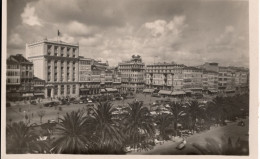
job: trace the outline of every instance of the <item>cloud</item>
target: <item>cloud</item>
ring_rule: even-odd
[[[12,33],[9,40],[9,43],[16,46],[20,46],[23,45],[23,41],[19,34],[15,33]]]
[[[237,57],[248,57],[248,12],[248,2],[220,2],[216,1],[212,2],[195,2],[160,0],[130,0],[132,1],[110,0],[54,0],[39,0],[41,1],[22,0],[25,2],[22,6],[20,2],[12,3],[17,6],[9,5],[8,9],[8,19],[12,19],[12,23],[8,27],[8,44],[9,50],[18,51],[13,48],[24,48],[25,43],[40,40],[46,37],[56,39],[58,29],[62,34],[61,40],[67,42],[79,42],[80,46],[80,55],[87,57],[106,60],[112,65],[117,65],[117,63],[128,59],[134,54],[138,54],[142,56],[143,60],[146,64],[153,63],[154,56],[158,56],[157,61],[173,61],[180,63],[192,65],[200,63],[207,60],[218,60],[223,62],[227,62],[226,58],[232,58],[239,63],[242,61]],[[248,63],[248,58],[243,58],[243,64]],[[21,53],[26,50],[20,49]],[[234,7],[238,3],[241,5]]]
[[[77,36],[83,36],[87,35],[91,33],[91,28],[84,24],[77,21],[73,21],[69,23],[67,27],[67,29],[69,33],[74,35]]]
[[[35,7],[31,6],[30,2],[29,5],[28,3],[24,9],[24,12],[21,14],[22,20],[23,23],[31,26],[42,26],[42,24],[41,24],[39,19],[35,13]]]

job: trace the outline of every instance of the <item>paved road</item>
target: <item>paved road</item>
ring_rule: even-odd
[[[241,140],[248,141],[249,139],[248,134],[249,126],[248,128],[249,123],[247,118],[243,121],[247,124],[246,125],[245,127],[237,126],[237,122],[233,123],[229,123],[227,126],[221,127],[212,127],[210,130],[196,134],[193,135],[187,138],[187,142],[186,147],[182,150],[177,150],[176,147],[180,142],[178,142],[168,141],[161,145],[159,144],[155,146],[152,150],[140,152],[132,152],[128,154],[135,155],[157,155],[184,155],[192,153],[200,153],[191,145],[194,143],[200,144],[201,146],[205,146],[206,143],[205,138],[214,138],[216,141],[221,142],[220,138],[224,136],[227,140],[229,136],[233,142],[235,142],[239,136]]]

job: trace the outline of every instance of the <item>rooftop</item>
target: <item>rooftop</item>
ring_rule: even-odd
[[[78,42],[76,43],[69,43],[59,40],[50,40],[52,39],[48,40],[46,37],[45,39],[41,40],[28,43],[26,44],[29,46],[35,45],[43,43],[46,43],[59,44],[73,46],[77,46],[78,48],[79,44]]]
[[[28,60],[21,54],[17,54],[15,55],[11,55],[7,60],[7,61],[9,64],[12,60],[13,63],[26,64],[32,64],[30,65],[34,64]]]

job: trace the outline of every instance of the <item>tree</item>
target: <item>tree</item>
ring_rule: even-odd
[[[93,146],[92,133],[93,135],[93,129],[91,128],[92,124],[89,119],[85,116],[84,115],[83,111],[74,111],[70,113],[66,113],[60,120],[61,121],[58,125],[56,129],[56,133],[58,137],[53,143],[53,147],[52,151],[56,153],[74,154],[85,153]]]
[[[171,120],[172,120],[170,115],[166,114],[163,114],[156,117],[156,119],[157,128],[158,128],[160,132],[160,136],[161,135],[163,139],[167,139],[167,128],[168,130],[170,123],[171,125]]]
[[[223,123],[225,119],[225,114],[227,111],[225,107],[226,103],[226,100],[228,97],[217,96],[217,97],[212,100],[214,101],[212,101],[210,106],[214,107],[212,108],[211,108],[213,112],[212,116],[213,115],[215,118],[218,125],[220,121],[222,123]]]
[[[18,123],[12,123],[11,125],[7,125],[6,141],[7,145],[7,153],[15,154],[19,154],[32,153],[37,150],[37,139],[38,137],[30,127],[30,126],[24,123],[25,122],[20,122]]]
[[[42,119],[45,114],[45,111],[43,110],[38,111],[37,113],[40,118],[40,122],[42,125]]]
[[[134,146],[135,148],[141,141],[142,143],[142,139],[144,140],[148,139],[153,138],[155,133],[155,129],[153,124],[153,120],[147,107],[143,107],[143,106],[142,102],[141,102],[135,101],[137,102],[129,103],[129,107],[126,107],[125,109],[127,113],[126,114],[123,118],[123,122],[125,126],[125,128],[124,128],[127,140],[127,144],[130,144]],[[145,137],[147,138],[142,138]]]
[[[177,126],[179,120],[181,116],[185,115],[185,110],[183,104],[180,102],[172,101],[169,103],[170,107],[168,108],[171,113],[172,113],[172,117],[174,124],[175,136],[177,136],[178,127]]]
[[[96,108],[93,107],[89,110],[93,112],[91,116],[92,116],[94,127],[95,135],[98,139],[96,146],[92,153],[123,153],[123,144],[124,138],[121,131],[119,124],[114,118],[113,112],[115,111],[115,108],[112,108],[112,106],[110,102],[105,102],[101,103],[98,103]]]
[[[191,120],[190,124],[191,122],[191,128],[194,132],[195,128],[196,122],[201,119],[203,119],[204,115],[204,111],[205,109],[204,105],[201,105],[197,102],[199,101],[194,100],[192,101],[188,103],[187,104],[186,111],[188,114],[190,120]]]

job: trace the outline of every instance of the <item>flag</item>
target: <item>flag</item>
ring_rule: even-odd
[[[58,36],[61,36],[61,33],[58,29],[58,34],[57,32]]]

